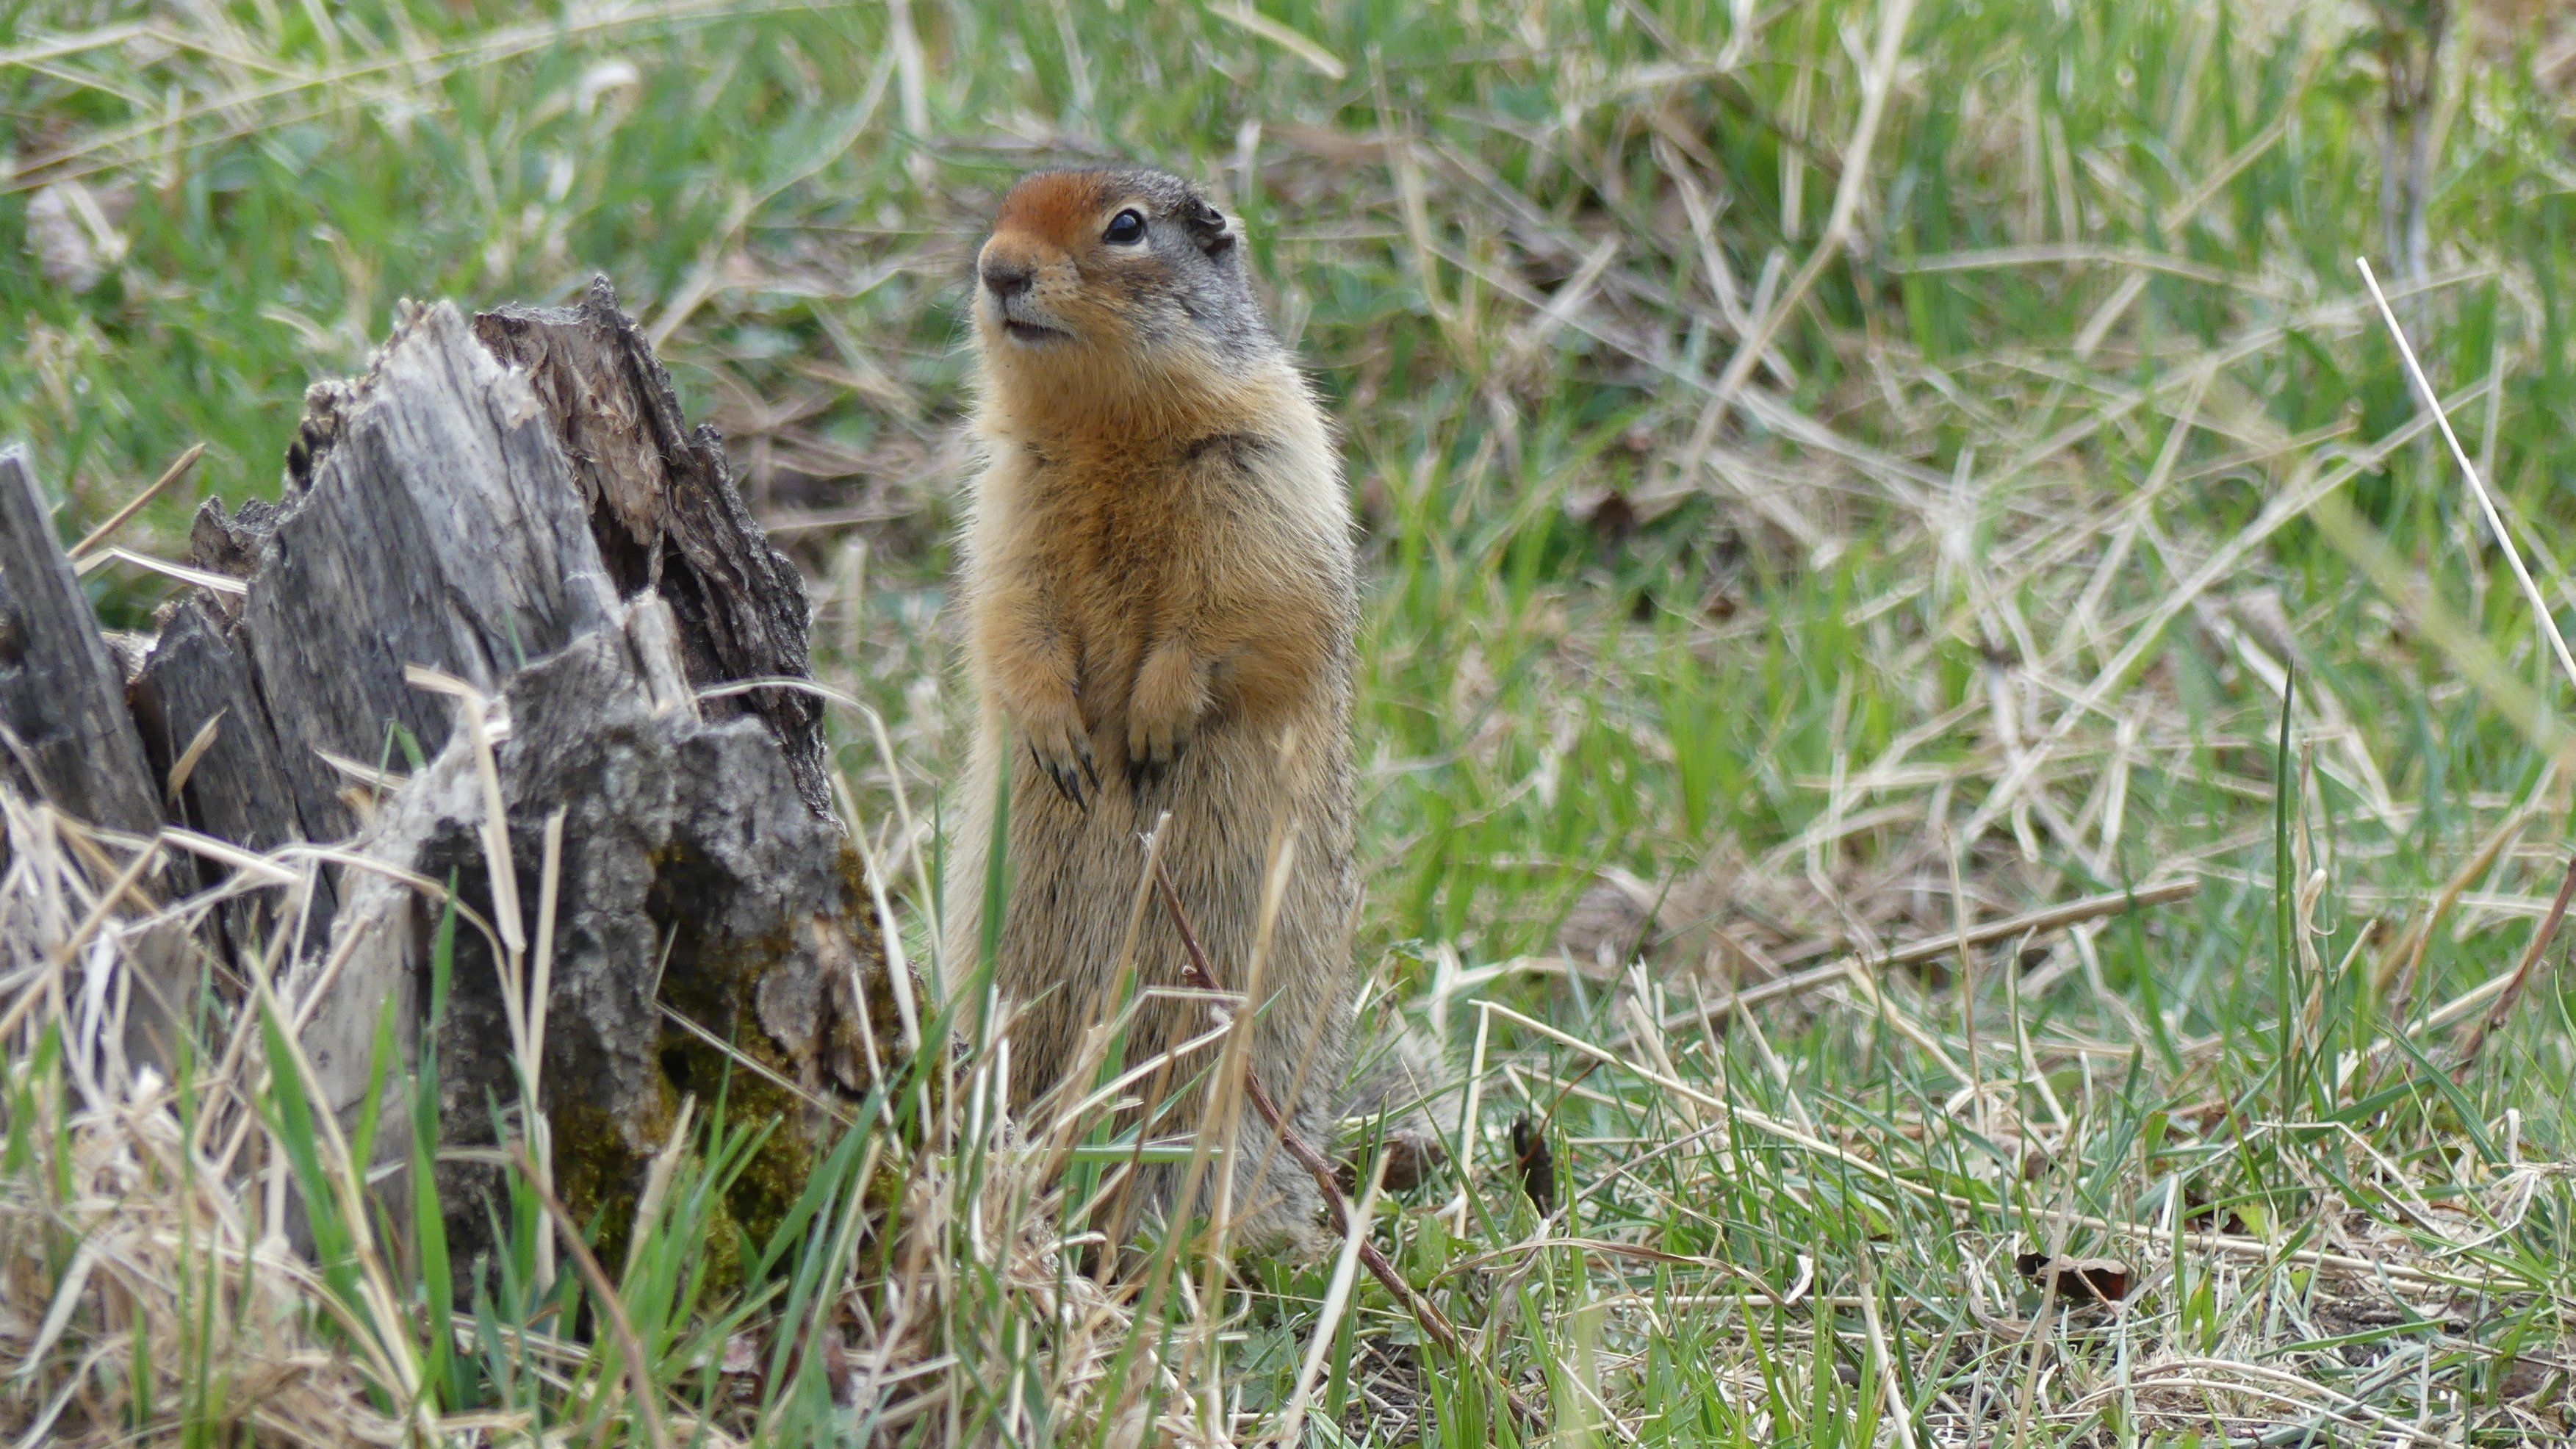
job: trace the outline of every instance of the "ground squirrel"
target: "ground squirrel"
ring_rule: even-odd
[[[1163,852],[1186,912],[1225,989],[1240,992],[1255,959],[1267,881],[1284,839],[1288,865],[1260,968],[1249,1066],[1302,1135],[1327,1152],[1348,1049],[1356,884],[1349,723],[1357,597],[1353,527],[1331,431],[1308,385],[1261,315],[1236,231],[1190,183],[1155,170],[1095,169],[1034,173],[1009,191],[977,262],[974,292],[977,398],[970,434],[983,454],[963,538],[962,597],[979,724],[949,876],[947,956],[958,981],[979,961],[986,854],[997,772],[1011,768],[1006,846],[1010,886],[994,982],[1018,1013],[1010,1032],[1013,1102],[1024,1106],[1060,1081],[1093,1025],[1115,1015],[1118,967],[1139,896],[1143,833],[1169,810]],[[1245,1109],[1230,1196],[1237,1241],[1308,1240],[1317,1190]],[[1124,1046],[1131,1065],[1202,1035],[1214,1024],[1203,1000],[1146,999]],[[1183,939],[1160,905],[1143,915],[1132,961],[1142,989],[1173,988],[1183,981]],[[1179,1064],[1161,1130],[1198,1130],[1203,1091],[1188,1081],[1215,1059],[1205,1046]],[[1168,1200],[1179,1173],[1149,1178],[1152,1195]]]

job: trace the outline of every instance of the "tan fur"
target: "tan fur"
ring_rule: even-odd
[[[999,994],[1017,1013],[1010,1033],[1016,1109],[1058,1084],[1091,1027],[1117,1012],[1114,975],[1140,881],[1142,835],[1169,809],[1164,857],[1224,987],[1245,988],[1274,847],[1285,840],[1292,864],[1261,968],[1250,1068],[1308,1138],[1327,1150],[1347,1049],[1355,881],[1349,724],[1356,589],[1351,523],[1331,434],[1303,379],[1275,342],[1204,337],[1135,300],[1177,286],[1168,258],[1100,242],[1108,218],[1139,201],[1126,173],[1047,174],[1024,181],[1006,201],[982,256],[1031,272],[1018,312],[1064,331],[1033,346],[1003,328],[1004,306],[987,285],[975,287],[978,404],[970,429],[984,456],[965,531],[961,592],[979,729],[951,853],[946,951],[953,986],[969,979],[976,963],[996,775],[1011,770],[1006,855],[1011,890],[994,971]],[[1238,1241],[1309,1243],[1316,1194],[1246,1110],[1232,1198]],[[1146,1000],[1131,1029],[1124,1060],[1135,1064],[1205,1032],[1213,1022],[1201,1001]],[[1146,916],[1134,962],[1143,989],[1178,987],[1184,963],[1179,933],[1159,906]],[[1203,1088],[1175,1084],[1172,1124],[1196,1128]],[[1216,1060],[1204,1049],[1178,1066],[1181,1084]]]

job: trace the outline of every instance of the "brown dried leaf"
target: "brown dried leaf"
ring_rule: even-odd
[[[2062,1299],[2074,1303],[2111,1303],[2125,1299],[2133,1284],[2132,1269],[2122,1260],[2100,1257],[2067,1257],[2038,1252],[2023,1252],[2014,1259],[2016,1270],[2035,1287],[2052,1290]]]
[[[1406,1192],[1417,1187],[1446,1160],[1446,1149],[1437,1138],[1421,1131],[1400,1131],[1389,1134],[1381,1150],[1386,1154],[1387,1164],[1383,1178],[1383,1186],[1387,1191]]]
[[[1525,1113],[1511,1124],[1510,1140],[1525,1191],[1542,1217],[1552,1212],[1555,1204],[1555,1166],[1552,1148],[1546,1138],[1543,1127]]]

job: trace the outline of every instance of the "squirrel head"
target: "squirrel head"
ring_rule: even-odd
[[[1194,186],[1179,177],[1143,167],[1039,171],[1020,180],[1006,196],[976,263],[973,312],[984,383],[1024,418],[1033,410],[1095,417],[1196,411],[1195,405],[1279,355],[1251,289],[1234,229]]]

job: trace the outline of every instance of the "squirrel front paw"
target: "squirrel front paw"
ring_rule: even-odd
[[[1131,719],[1127,745],[1127,772],[1131,789],[1139,789],[1160,783],[1188,743],[1186,728],[1167,721],[1147,722]]]
[[[1099,777],[1089,739],[1076,710],[1070,706],[1021,721],[1032,758],[1068,802],[1079,809],[1088,809],[1086,786],[1096,795]]]
[[[1129,705],[1127,727],[1127,769],[1131,790],[1159,783],[1179,757],[1207,704],[1207,690],[1201,671],[1184,647],[1169,642],[1154,649],[1140,672]]]

